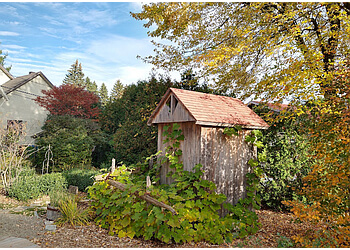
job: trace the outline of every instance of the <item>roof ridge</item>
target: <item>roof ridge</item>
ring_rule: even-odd
[[[169,96],[172,93],[184,107],[189,114],[193,117],[197,124],[208,125],[217,124],[225,124],[225,126],[229,126],[240,125],[249,128],[268,128],[268,124],[252,110],[240,100],[237,98],[212,94],[194,91],[174,88],[169,88],[148,120],[148,124],[150,125]]]
[[[26,75],[16,77],[2,84],[1,86],[5,88],[5,93],[8,94],[14,91],[22,86],[35,78],[40,75],[47,83],[50,87],[53,87],[53,85],[46,77],[41,71],[37,72],[32,72]]]
[[[171,87],[170,89],[178,91],[182,91],[194,93],[202,95],[209,95],[222,98],[226,98],[238,100],[239,102],[243,102],[240,99],[233,97],[217,94],[210,93],[200,92],[201,91],[188,90],[176,88]]]

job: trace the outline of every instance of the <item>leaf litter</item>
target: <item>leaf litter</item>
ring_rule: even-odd
[[[153,240],[145,240],[141,238],[120,238],[116,236],[112,236],[108,235],[108,231],[99,227],[92,223],[86,226],[76,227],[63,226],[57,229],[56,232],[47,232],[43,235],[33,240],[33,242],[41,247],[56,248],[124,248],[205,248],[249,247],[254,248],[261,248],[278,247],[278,242],[282,237],[290,239],[298,234],[304,234],[308,230],[315,230],[311,224],[301,223],[295,223],[295,217],[290,213],[275,212],[267,210],[256,211],[258,215],[261,226],[260,230],[255,234],[242,239],[237,239],[229,244],[214,245],[204,242],[180,244],[168,244]]]

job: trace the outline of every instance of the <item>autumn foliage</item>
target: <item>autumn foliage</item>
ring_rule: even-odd
[[[45,90],[42,91],[45,96],[36,98],[36,102],[41,106],[48,110],[51,114],[56,115],[71,115],[78,118],[88,119],[92,119],[97,120],[100,110],[98,106],[99,98],[95,94],[85,90],[81,87],[68,84],[64,84],[60,86],[47,91]]]
[[[350,66],[347,62],[346,67],[340,68],[333,74],[333,80],[328,86],[330,92],[335,93],[332,97],[313,102],[310,109],[306,111],[308,115],[308,123],[309,133],[311,137],[311,144],[315,151],[313,156],[316,161],[310,172],[303,180],[304,186],[300,193],[308,198],[308,205],[298,202],[285,202],[292,207],[292,212],[302,221],[307,221],[321,226],[322,230],[295,237],[296,241],[307,247],[350,247],[350,241],[350,143],[350,112],[349,108],[350,88]]]

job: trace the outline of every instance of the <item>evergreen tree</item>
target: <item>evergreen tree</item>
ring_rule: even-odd
[[[121,98],[124,92],[125,88],[125,87],[120,80],[117,80],[114,85],[111,93],[111,99],[114,100],[112,99],[117,99]]]
[[[161,76],[157,77],[153,74],[148,80],[138,81],[137,83],[126,86],[122,97],[112,102],[108,102],[101,113],[100,124],[106,134],[111,137],[109,140],[113,146],[115,151],[113,156],[118,162],[122,162],[126,164],[134,164],[140,161],[144,158],[157,151],[157,127],[147,125],[147,118],[151,115],[157,104],[169,87],[173,87],[174,85],[170,78]]]
[[[199,89],[198,77],[194,74],[192,69],[188,69],[181,73],[181,81],[179,84],[181,87],[183,89],[197,91],[198,87]]]
[[[68,70],[68,74],[66,74],[64,81],[63,79],[63,84],[70,84],[78,86],[85,86],[86,84],[85,80],[84,79],[84,72],[83,74],[81,63],[78,62],[78,58],[75,63],[70,66],[72,67]]]
[[[91,82],[90,78],[88,77],[86,77],[85,82],[86,89],[90,92],[97,94],[98,94],[98,87],[95,81]]]
[[[103,82],[100,88],[99,93],[98,93],[102,104],[103,106],[107,103],[109,98],[108,97],[108,91],[106,86]]]

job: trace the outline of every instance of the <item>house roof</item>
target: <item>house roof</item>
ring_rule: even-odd
[[[257,129],[266,129],[270,126],[252,110],[241,101],[235,98],[204,93],[179,89],[170,88],[165,94],[149,119],[148,124],[152,124],[153,119],[155,118],[158,112],[167,100],[170,94],[173,93],[180,103],[182,103],[185,108],[195,120],[196,124],[212,126],[222,126],[222,127],[239,125],[246,128]]]
[[[278,112],[282,112],[280,111],[285,110],[289,108],[289,105],[288,104],[274,103],[268,103],[257,101],[251,101],[246,105],[250,106],[248,105],[258,105],[262,104],[263,106],[263,104],[267,105],[268,108],[273,111]]]
[[[42,72],[31,72],[27,75],[26,75],[14,78],[13,79],[8,81],[1,85],[1,88],[2,86],[4,90],[6,95],[12,92],[30,81],[40,75],[51,88],[55,87],[53,85],[46,77]]]
[[[14,79],[15,78],[11,75],[13,74],[10,74],[8,70],[0,64],[0,70],[2,70],[10,79]]]

